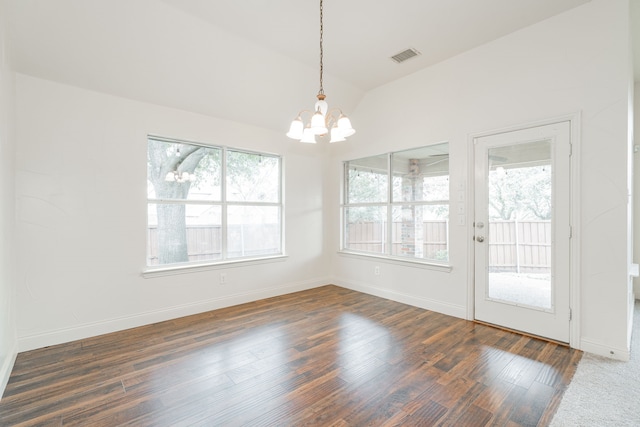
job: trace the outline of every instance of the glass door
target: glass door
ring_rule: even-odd
[[[558,124],[536,127],[477,138],[475,144],[476,201],[474,230],[475,250],[475,317],[479,320],[564,342],[569,342],[569,313],[570,229],[569,225],[570,187],[570,130],[569,121]]]

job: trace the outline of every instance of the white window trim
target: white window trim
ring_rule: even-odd
[[[341,256],[349,258],[362,259],[374,259],[386,263],[411,267],[446,272],[451,272],[454,267],[450,264],[440,264],[432,261],[415,258],[398,257],[396,256],[353,251],[343,249],[336,252]]]
[[[236,258],[229,260],[225,260],[217,262],[193,264],[195,263],[185,264],[173,264],[169,266],[147,267],[141,273],[142,277],[146,278],[150,278],[200,272],[214,270],[233,268],[272,263],[283,262],[288,259],[288,255],[267,256],[258,258]]]

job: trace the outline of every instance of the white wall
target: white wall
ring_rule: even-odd
[[[13,75],[6,58],[8,58],[6,39],[6,32],[7,24],[4,20],[6,7],[4,1],[0,1],[0,237],[0,292],[0,397],[1,397],[9,377],[18,350],[16,334],[15,315],[15,267],[16,260],[15,253],[15,195],[14,190],[15,150],[13,131],[14,96]]]
[[[18,74],[16,78],[17,144],[17,231],[19,243],[18,327],[19,345],[21,351],[307,288],[328,283],[327,260],[323,250],[322,178],[327,147],[296,144],[281,133],[168,108],[128,100]],[[144,278],[140,276],[145,266],[146,235],[146,138],[150,134],[283,154],[285,165],[286,230],[288,259],[283,261],[162,277]],[[219,274],[226,272],[227,285],[219,285]]]
[[[640,84],[636,82],[634,93],[634,145],[639,147],[639,151],[634,153],[634,258],[634,263],[640,263],[640,156]],[[634,278],[634,293],[636,298],[640,298],[640,277]]]
[[[573,309],[580,319],[579,347],[592,352],[623,358],[628,356],[627,332],[628,290],[628,231],[627,227],[628,175],[628,86],[630,75],[628,0],[596,0],[370,92],[351,116],[358,132],[348,143],[333,146],[328,185],[334,192],[327,196],[327,211],[331,218],[329,229],[339,228],[339,177],[343,160],[449,140],[451,148],[451,195],[457,195],[458,184],[466,185],[470,147],[470,135],[575,113],[581,113],[581,134],[579,143],[581,178],[580,211],[581,227],[577,232],[581,243],[580,306]],[[348,258],[335,253],[339,245],[336,232],[332,235],[333,271],[336,283],[465,318],[469,306],[470,224],[471,215],[466,226],[452,225],[450,229],[450,256],[453,269],[450,273],[383,263],[380,276],[373,276],[374,260]]]

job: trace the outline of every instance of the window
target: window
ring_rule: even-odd
[[[262,257],[282,254],[282,200],[281,157],[269,154],[257,153],[223,147],[208,146],[154,137],[148,137],[148,227],[147,266],[154,266],[208,263],[237,259]]]
[[[343,226],[342,250],[440,263],[448,263],[449,173],[449,163],[448,142],[419,148],[344,162],[344,185],[342,209]]]

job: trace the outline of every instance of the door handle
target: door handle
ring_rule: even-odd
[[[484,242],[484,237],[482,236],[477,236],[476,239],[476,241],[480,243]]]

